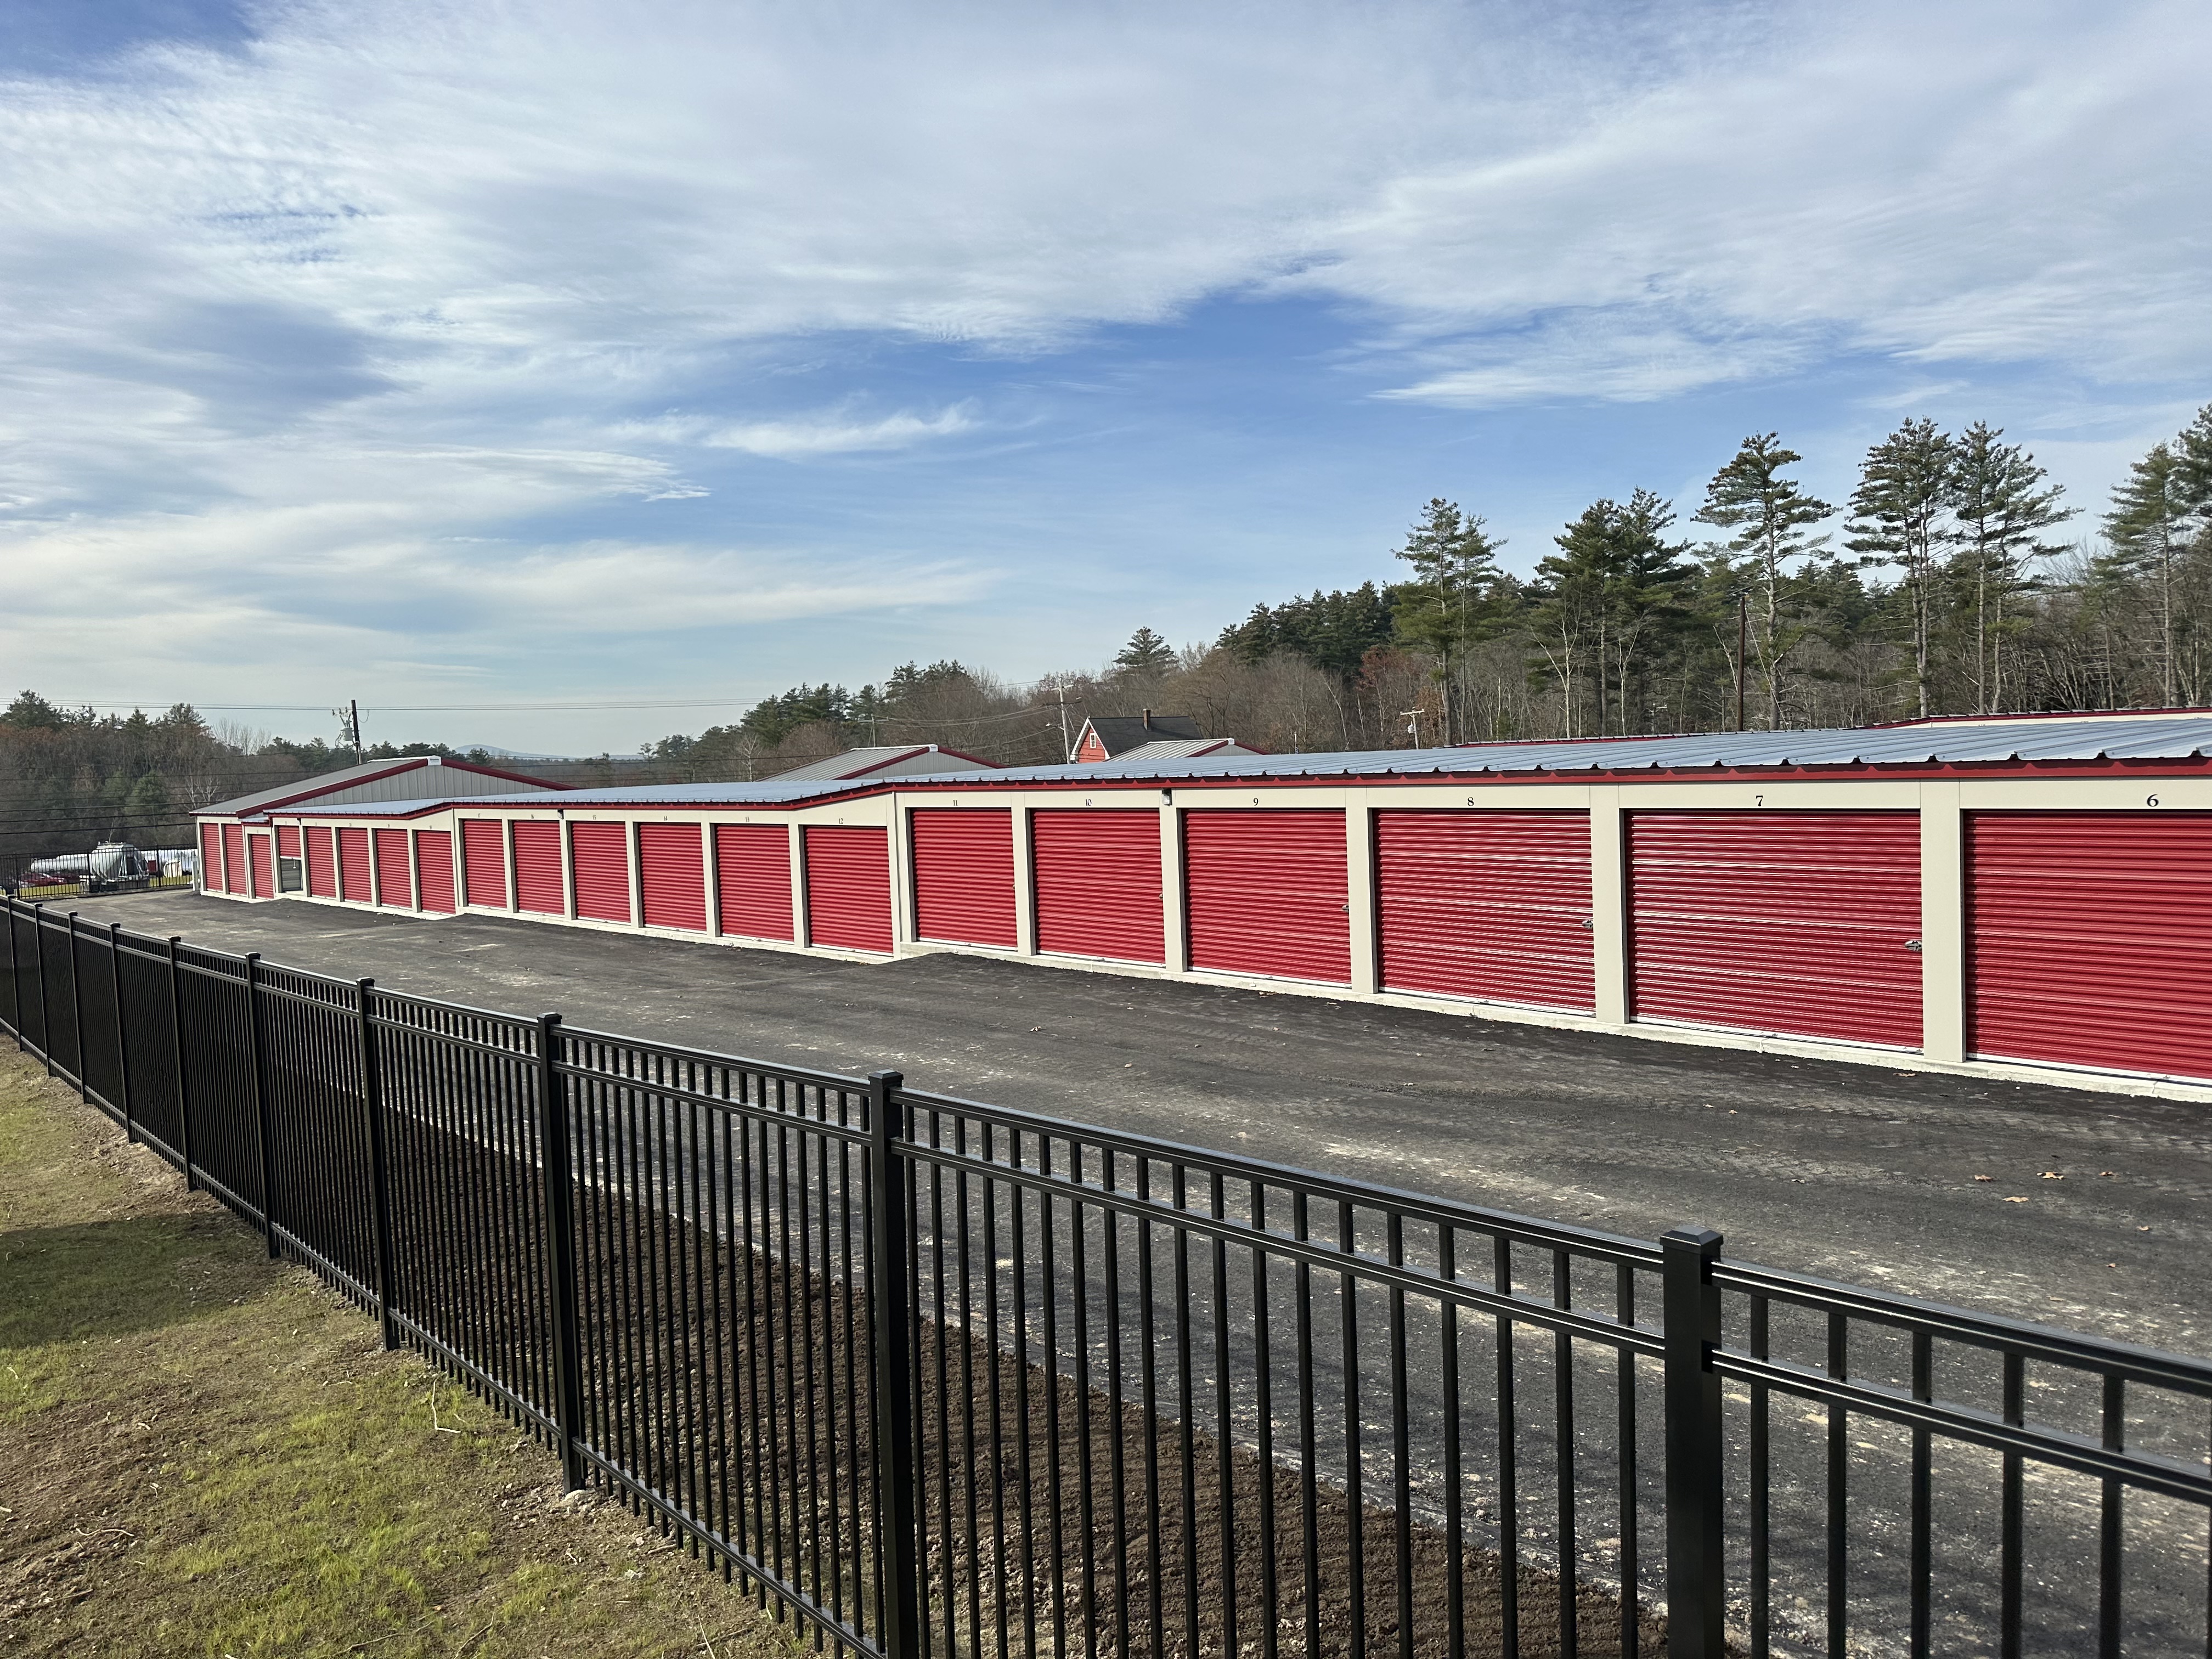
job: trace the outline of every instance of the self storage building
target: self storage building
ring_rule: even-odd
[[[371,762],[270,787],[209,806],[197,813],[201,890],[253,901],[318,890],[295,824],[276,825],[271,814],[434,798],[442,800],[559,790],[567,787],[520,774],[435,756],[407,756]],[[353,890],[370,894],[379,888],[364,851]],[[389,873],[402,842],[387,837],[384,856]],[[335,897],[343,885],[332,870],[325,884]],[[416,843],[404,848],[410,860]]]
[[[872,780],[799,780],[278,807],[268,817],[307,848],[308,902],[517,915],[572,926],[871,957],[943,951],[1486,1013],[1503,1018],[2212,1098],[2212,711],[1929,720],[1861,729],[1487,744],[1418,750],[1182,758]]]

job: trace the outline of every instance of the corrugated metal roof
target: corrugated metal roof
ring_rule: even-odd
[[[1235,754],[1255,754],[1260,751],[1246,749],[1230,738],[1200,738],[1179,739],[1164,739],[1148,743],[1115,757],[1113,764],[1137,763],[1162,759],[1188,758],[1224,751]]]
[[[418,772],[455,773],[468,781],[449,792],[455,796],[474,794],[502,783],[533,788],[534,792],[558,790],[562,786],[518,774],[433,756],[393,757],[293,781],[196,810],[204,815],[245,816],[275,807],[326,799],[336,795],[362,801],[387,799],[420,787],[420,781],[407,775]]]
[[[1322,781],[1361,777],[1605,774],[1771,768],[2086,763],[2105,760],[2188,760],[2212,755],[2212,711],[2154,715],[2114,714],[1950,721],[1878,727],[1492,744],[1410,750],[1166,758],[930,775],[931,785],[1126,781],[1168,783],[1235,778]],[[563,792],[558,805],[780,805],[873,786],[876,781],[778,781],[755,783],[708,783]],[[404,814],[438,804],[421,801],[364,806],[362,815]],[[547,805],[543,795],[477,798],[475,805]]]
[[[902,774],[964,770],[989,765],[978,757],[933,744],[864,746],[776,775],[773,781],[844,780],[893,773]]]

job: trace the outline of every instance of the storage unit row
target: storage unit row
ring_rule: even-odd
[[[1617,1023],[1678,1025],[2189,1079],[2212,1077],[2212,813],[2160,810],[1952,812],[1947,844],[1917,810],[1627,810],[1337,806],[1073,806],[1046,795],[1038,805],[889,805],[874,823],[486,814],[458,805],[413,824],[292,823],[205,828],[208,885],[247,897],[283,894],[437,915],[467,908],[848,952],[962,948],[1344,988],[1349,994],[1485,1003]]]

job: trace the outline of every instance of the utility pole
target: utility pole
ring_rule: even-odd
[[[1407,732],[1411,741],[1408,747],[1416,748],[1419,746],[1419,724],[1420,710],[1417,708],[1401,712],[1408,718]]]
[[[365,757],[362,737],[359,708],[357,699],[352,699],[349,702],[350,730],[356,753],[356,764],[363,763]]]
[[[1058,701],[1058,720],[1063,750],[1067,763],[1073,764],[1075,759],[1073,738],[1068,727],[1068,715],[1064,686],[1055,687]]]
[[[1735,666],[1735,729],[1738,733],[1745,731],[1745,690],[1747,678],[1747,625],[1748,590],[1739,588],[1736,592],[1739,614],[1739,635]]]

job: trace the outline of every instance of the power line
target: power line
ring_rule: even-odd
[[[436,705],[362,705],[363,714],[413,713],[585,711],[706,708],[736,708],[759,700],[739,697],[652,701],[509,702]],[[297,712],[330,714],[336,704],[296,705],[199,703],[185,702],[197,712]],[[53,707],[64,711],[78,708],[141,711],[156,705],[156,700],[119,702],[53,699]],[[165,709],[184,700],[173,700],[172,703],[157,705]]]

